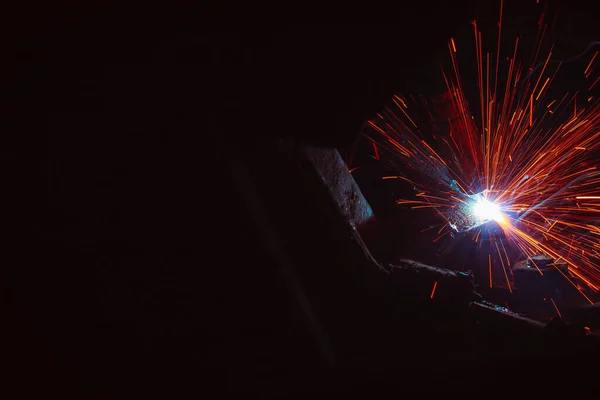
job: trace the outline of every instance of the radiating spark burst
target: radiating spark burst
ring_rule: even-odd
[[[552,61],[553,44],[545,55],[542,49],[547,26],[542,14],[529,68],[518,59],[520,38],[513,39],[512,52],[506,57],[500,55],[503,1],[501,1],[496,51],[484,51],[482,33],[474,20],[473,24],[476,58],[475,69],[478,92],[478,116],[471,112],[456,58],[460,55],[460,44],[452,38],[448,44],[451,68],[442,69],[451,111],[448,115],[438,115],[424,99],[394,95],[393,104],[368,123],[369,136],[375,145],[376,157],[380,158],[380,149],[393,156],[388,159],[399,173],[383,179],[402,179],[411,184],[416,192],[415,198],[397,200],[398,204],[433,210],[446,221],[434,243],[452,231],[473,230],[475,242],[482,239],[481,223],[493,220],[500,226],[509,242],[525,256],[545,254],[568,263],[568,274],[562,274],[591,302],[575,281],[580,281],[596,292],[600,290],[600,225],[596,222],[600,217],[600,174],[595,158],[600,147],[600,103],[590,91],[600,78],[596,76],[597,50],[589,59],[581,72],[591,84],[586,90],[564,93],[560,96],[549,96],[562,63]],[[500,259],[508,287],[512,291],[509,276],[512,272],[504,243],[494,247]],[[439,130],[439,120],[447,120],[449,128]],[[482,218],[482,213],[491,211],[495,215]],[[490,253],[490,287],[492,282]]]

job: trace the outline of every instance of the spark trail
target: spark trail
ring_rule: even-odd
[[[383,179],[403,179],[415,188],[415,198],[397,200],[397,204],[432,211],[445,221],[437,239],[452,231],[472,231],[476,241],[481,239],[487,221],[494,220],[502,229],[511,246],[526,256],[545,254],[568,263],[568,273],[563,276],[577,288],[581,282],[594,291],[600,291],[600,169],[596,160],[600,149],[600,103],[594,91],[600,76],[598,51],[584,55],[585,63],[580,73],[588,83],[584,89],[556,92],[565,82],[556,83],[563,63],[553,60],[553,45],[544,42],[547,28],[543,12],[529,65],[520,60],[520,37],[512,38],[512,49],[506,56],[500,53],[504,1],[500,5],[496,49],[485,52],[482,32],[474,20],[472,28],[476,55],[474,76],[478,95],[477,101],[468,98],[459,66],[460,43],[452,38],[448,44],[450,67],[442,69],[449,112],[439,114],[432,105],[420,97],[395,95],[390,106],[368,122],[367,135],[386,157],[398,174]],[[475,210],[478,201],[484,201],[500,208],[497,217],[477,218]],[[509,289],[510,261],[502,244],[495,243]],[[472,113],[468,99],[475,106],[478,114]],[[581,295],[591,301],[580,288]]]

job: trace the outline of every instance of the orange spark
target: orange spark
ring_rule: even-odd
[[[559,317],[562,318],[562,316],[554,300],[550,297],[550,299]]]
[[[545,82],[542,87],[538,93],[538,95],[536,97],[536,101],[537,101],[544,90],[550,79],[551,78],[547,78]]]
[[[438,282],[436,282],[438,281],[434,282],[433,288],[431,294],[430,293],[430,298],[433,299],[437,286]]]
[[[595,59],[598,54],[598,50],[597,50],[592,58],[589,63],[584,72],[584,75],[587,75],[589,70],[593,63]]]

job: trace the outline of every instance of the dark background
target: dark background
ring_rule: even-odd
[[[351,278],[327,267],[333,256],[318,232],[327,231],[327,220],[314,221],[302,198],[309,198],[269,153],[269,138],[284,136],[319,146],[345,146],[355,139],[365,121],[395,93],[426,76],[449,37],[459,32],[478,11],[469,1],[435,1],[388,5],[365,3],[356,10],[303,4],[264,5],[223,2],[153,8],[140,2],[116,6],[101,2],[83,5],[61,1],[50,4],[36,2],[6,7],[0,18],[0,146],[4,234],[0,295],[3,391],[20,393],[25,398],[42,393],[58,393],[87,398],[105,398],[110,394],[131,398],[157,393],[173,395],[247,391],[271,393],[327,388],[347,390],[372,381],[374,374],[358,375],[355,368],[401,369],[381,379],[400,390],[431,388],[430,377],[463,370],[445,362],[445,356],[430,370],[428,361],[417,367],[401,359],[379,361],[366,347],[381,336],[367,325],[380,317],[376,305],[352,291]],[[316,348],[277,269],[277,263],[257,233],[258,228],[231,174],[236,162],[255,166],[246,172],[260,182],[260,196],[279,218],[280,237],[294,238],[294,247],[316,255],[312,261],[294,260],[298,267],[319,271],[304,280],[327,301],[358,311],[355,327],[334,326],[335,332],[348,332],[343,344],[333,344],[343,362],[334,372],[321,373],[328,362]],[[360,17],[361,24],[289,24],[305,17],[343,16]],[[382,343],[378,355],[389,345],[413,355],[428,344],[408,342],[408,335]],[[589,5],[571,3],[583,16],[594,13]],[[570,27],[574,36],[588,27],[575,19]],[[297,193],[293,199],[281,199],[281,193]],[[372,315],[372,321],[362,323],[359,316]],[[347,354],[354,345],[359,355]],[[448,381],[432,385],[443,389]],[[265,174],[278,172],[273,181]]]

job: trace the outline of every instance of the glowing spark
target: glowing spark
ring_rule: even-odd
[[[433,299],[434,297],[435,292],[437,287],[438,282],[436,282],[438,281],[434,282],[433,288],[431,294],[430,293],[430,298]]]
[[[598,50],[597,50],[589,63],[584,72],[584,75],[587,75],[589,70],[598,54]]]
[[[401,103],[406,110],[408,108],[406,104],[402,98],[398,97],[398,99]]]
[[[500,250],[497,241],[495,241],[495,243],[498,253],[502,266],[505,276],[509,291],[512,295],[512,288],[509,281],[508,276],[506,272],[506,268],[504,264],[504,262],[502,258],[502,253],[501,255]]]
[[[559,317],[562,318],[562,316],[555,302],[551,297],[550,299]]]
[[[550,79],[551,78],[547,78],[546,80],[535,99],[537,101],[544,90]]]

